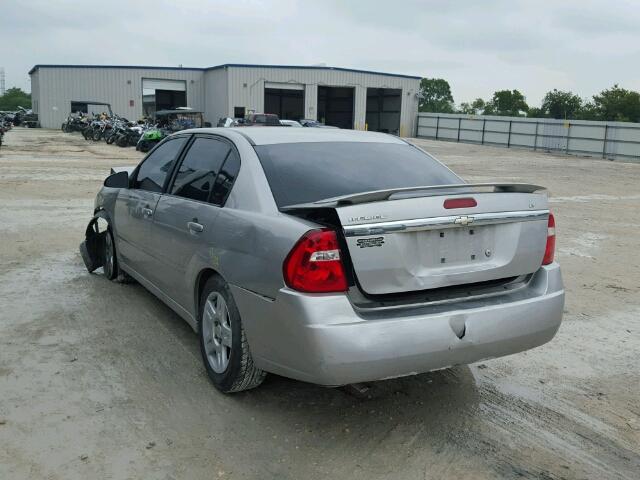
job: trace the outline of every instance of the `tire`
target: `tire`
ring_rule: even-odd
[[[113,144],[115,140],[115,136],[113,135],[111,135],[105,138],[105,142],[108,144]]]
[[[102,136],[103,135],[101,130],[98,129],[93,132],[92,131],[91,139],[96,142],[101,140]]]
[[[201,353],[207,373],[216,388],[224,393],[231,393],[251,389],[261,385],[267,373],[255,367],[251,355],[239,312],[229,288],[222,278],[214,276],[207,281],[201,294],[198,329]]]
[[[103,269],[105,277],[110,280],[117,280],[119,273],[119,271],[116,254],[115,245],[112,233],[109,227],[106,232],[104,246],[104,264]]]

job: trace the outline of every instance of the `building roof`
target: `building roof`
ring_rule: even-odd
[[[137,69],[160,70],[210,71],[208,70],[222,69],[231,67],[238,68],[270,68],[295,69],[329,70],[389,76],[416,79],[421,79],[421,77],[408,75],[346,68],[338,67],[309,65],[305,66],[299,65],[272,65],[250,64],[238,64],[232,63],[203,68],[197,67],[173,67],[153,66],[131,65],[84,65],[74,64],[70,65],[56,64],[35,64],[28,73],[32,74],[41,68],[83,68],[100,69],[104,68],[121,69]]]

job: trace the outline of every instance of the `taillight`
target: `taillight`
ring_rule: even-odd
[[[318,293],[343,292],[347,290],[347,283],[342,262],[340,258],[340,250],[335,231],[326,229],[309,231],[298,241],[286,258],[283,267],[283,274],[286,285],[295,290],[308,293]]]
[[[554,261],[555,247],[555,242],[556,238],[555,233],[555,221],[554,217],[552,213],[550,213],[548,219],[548,225],[546,245],[545,251],[542,263],[542,265],[546,265],[550,264]]]

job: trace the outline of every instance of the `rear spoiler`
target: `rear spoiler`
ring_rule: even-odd
[[[341,206],[387,200],[396,195],[401,198],[424,196],[434,196],[446,194],[465,194],[489,192],[494,193],[531,193],[545,191],[546,188],[538,185],[519,183],[479,183],[475,184],[458,184],[431,186],[423,186],[381,190],[352,194],[324,199],[313,202],[282,207],[279,209],[283,212],[306,209],[332,208]]]

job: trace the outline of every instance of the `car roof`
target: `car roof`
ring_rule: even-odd
[[[264,145],[286,143],[331,142],[357,142],[405,144],[403,140],[398,137],[383,133],[341,129],[300,128],[294,129],[276,126],[272,127],[266,126],[262,127],[205,128],[188,130],[183,132],[195,132],[220,134],[232,131],[242,135],[255,145]]]

